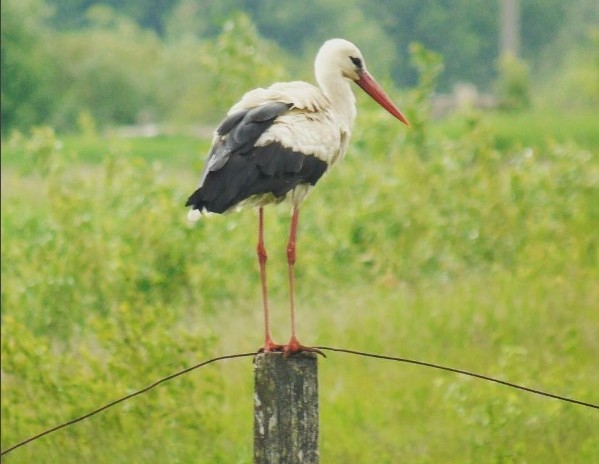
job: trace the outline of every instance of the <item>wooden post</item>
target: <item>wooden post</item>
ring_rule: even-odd
[[[301,353],[284,358],[282,353],[271,352],[257,355],[255,362],[254,427],[254,464],[319,464],[318,440],[318,401],[317,356],[313,353]]]

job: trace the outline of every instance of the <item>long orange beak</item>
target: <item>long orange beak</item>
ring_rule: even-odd
[[[355,82],[378,103],[391,114],[407,126],[410,125],[407,119],[391,100],[383,89],[367,71],[361,71],[359,79],[355,81]]]

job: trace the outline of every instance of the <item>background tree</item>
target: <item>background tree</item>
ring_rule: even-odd
[[[8,0],[1,3],[1,67],[2,71],[1,88],[1,106],[2,130],[34,124],[46,121],[52,102],[51,84],[55,67],[51,54],[52,32],[45,27],[44,20],[49,16],[49,10],[42,0],[34,0],[12,1]]]
[[[6,0],[2,2],[2,133],[39,124],[50,124],[59,129],[73,129],[80,114],[88,114],[102,126],[150,121],[166,122],[213,122],[229,101],[251,86],[268,85],[270,79],[283,78],[283,68],[297,79],[313,80],[312,62],[318,46],[326,39],[336,35],[356,41],[369,59],[369,65],[383,80],[387,76],[402,88],[418,85],[418,71],[409,60],[410,43],[417,42],[441,56],[445,67],[438,77],[438,91],[450,91],[457,82],[469,82],[486,91],[497,90],[499,22],[498,1],[460,0],[451,3],[428,0],[380,1],[344,0],[294,2],[231,0],[154,0],[142,3],[136,0]],[[589,0],[574,0],[566,4],[557,0],[526,0],[521,3],[521,64],[529,70],[528,89],[532,102],[585,107],[597,101],[599,65],[596,58],[599,3]]]

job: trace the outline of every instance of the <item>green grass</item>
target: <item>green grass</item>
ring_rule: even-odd
[[[210,141],[190,135],[161,135],[150,137],[139,136],[123,138],[115,134],[99,135],[94,133],[86,135],[70,134],[60,138],[58,143],[62,158],[73,165],[100,165],[108,158],[117,157],[137,158],[149,163],[160,162],[166,170],[193,169],[197,171],[201,168],[210,145]],[[24,170],[30,169],[33,161],[30,156],[45,156],[45,153],[36,152],[36,144],[44,143],[44,130],[39,130],[26,141],[22,134],[14,134],[3,142],[2,166]]]
[[[465,131],[469,131],[478,124],[483,124],[491,137],[495,147],[500,150],[527,147],[547,148],[557,144],[572,143],[595,150],[599,149],[599,119],[595,113],[579,112],[571,114],[566,111],[561,113],[554,109],[544,111],[498,112],[476,113],[469,115],[459,115],[449,117],[437,123],[434,128],[437,133],[456,139],[463,136]]]
[[[433,127],[419,139],[369,112],[363,112],[349,155],[318,186],[302,207],[298,247],[297,290],[299,336],[304,343],[330,345],[404,356],[478,372],[599,404],[599,310],[599,167],[597,147],[563,139],[547,144],[531,132],[520,140],[515,133],[500,147],[493,128],[479,121],[455,134]],[[186,225],[184,201],[197,182],[207,142],[178,136],[154,139],[66,138],[59,144],[50,130],[42,130],[2,144],[2,448],[146,385],[169,373],[213,356],[256,349],[262,341],[260,292],[255,254],[256,215],[252,210],[204,219],[194,227]],[[599,461],[599,414],[592,410],[431,369],[336,354],[320,362],[321,462],[544,462],[585,463]],[[161,386],[147,394],[13,452],[6,462],[182,462],[252,462],[252,364],[248,358],[212,365]],[[267,209],[266,232],[274,336],[279,341],[288,338],[287,280],[284,250],[289,218],[287,206]],[[530,120],[531,131],[541,123]]]

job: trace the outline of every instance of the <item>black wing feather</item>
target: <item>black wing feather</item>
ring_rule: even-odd
[[[230,131],[235,125],[239,123],[242,118],[247,114],[247,110],[245,111],[240,111],[233,114],[224,119],[219,126],[216,131],[218,135],[223,136],[230,132]]]
[[[258,195],[270,193],[276,197],[281,197],[300,184],[315,184],[327,169],[327,163],[313,156],[300,153],[275,142],[265,146],[258,147],[254,146],[259,137],[270,127],[278,116],[289,109],[291,105],[283,103],[269,103],[256,108],[231,115],[222,122],[217,131],[222,138],[216,142],[210,153],[200,186],[188,199],[186,205],[201,210],[222,213],[246,199]]]
[[[279,102],[272,102],[247,110],[240,111],[228,116],[219,126],[216,131],[219,137],[214,144],[209,154],[200,182],[200,188],[209,173],[221,169],[233,153],[244,153],[251,149],[260,136],[269,128],[277,117],[289,109],[293,105]]]

